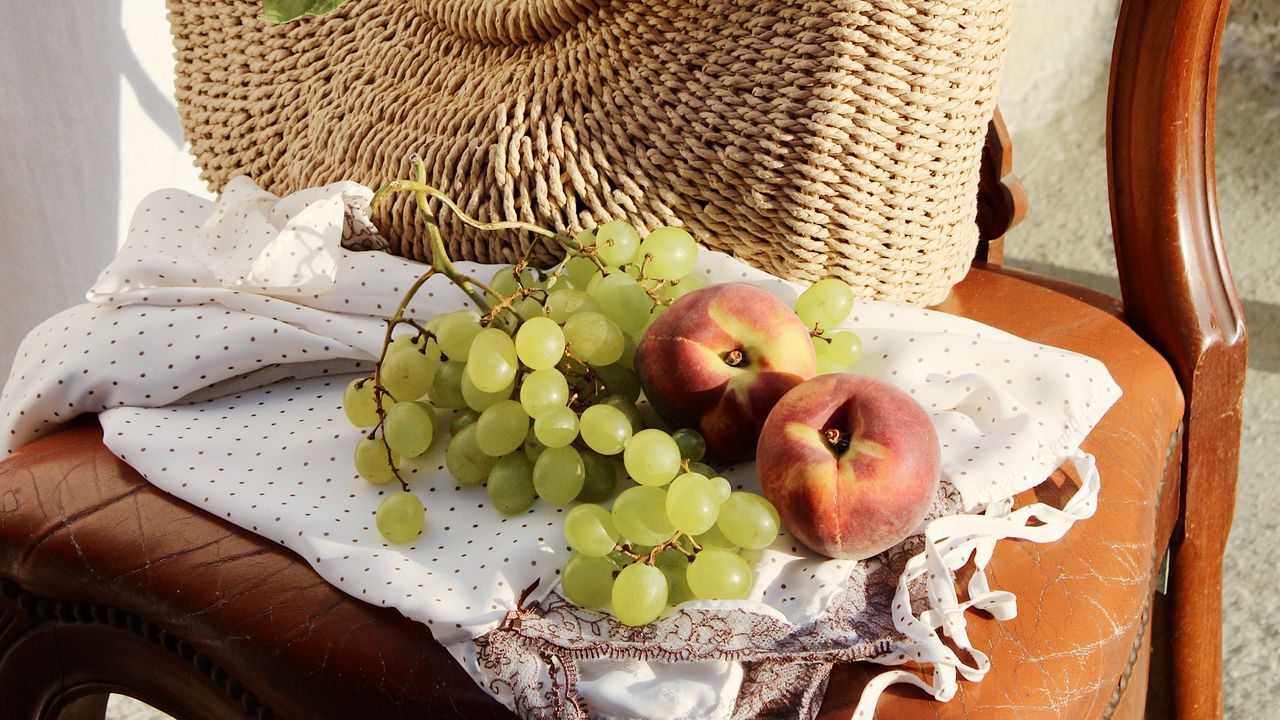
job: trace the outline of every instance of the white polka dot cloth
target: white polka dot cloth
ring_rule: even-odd
[[[425,266],[381,253],[349,251],[340,246],[345,208],[368,205],[369,189],[341,182],[278,199],[237,178],[217,204],[174,190],[148,196],[134,217],[127,242],[81,304],[45,321],[22,344],[0,402],[0,428],[7,453],[85,412],[99,412],[108,447],[158,487],[295,551],[324,578],[353,596],[424,622],[480,681],[472,640],[498,625],[524,588],[540,579],[539,599],[552,590],[568,552],[559,526],[563,511],[544,505],[507,519],[488,506],[483,490],[459,488],[443,469],[443,439],[412,465],[410,483],[428,509],[427,531],[409,547],[387,546],[373,528],[373,513],[384,491],[359,480],[352,467],[352,449],[362,433],[347,424],[340,408],[343,386],[377,356],[387,317]],[[894,665],[901,650],[935,665],[928,682],[905,671],[887,671],[870,687],[858,712],[868,717],[883,686],[908,681],[945,700],[954,693],[957,673],[974,681],[986,674],[987,658],[964,637],[963,608],[977,605],[1002,618],[1014,613],[1014,597],[987,587],[982,568],[995,541],[1008,536],[1049,542],[1094,510],[1098,475],[1078,445],[1120,393],[1103,366],[1095,360],[1025,341],[978,323],[926,310],[869,302],[860,304],[848,324],[865,342],[863,370],[906,389],[929,410],[941,440],[944,478],[956,489],[966,513],[937,518],[926,529],[926,550],[910,561],[896,591],[906,601],[892,623],[908,640],[880,661]],[[604,716],[728,717],[742,676],[740,662],[631,664],[621,674],[613,661],[583,661],[578,689],[588,705]],[[747,603],[695,603],[699,607],[759,613],[800,626],[819,618],[850,575],[851,563],[814,558],[785,535],[758,559],[756,584]],[[1076,463],[1082,487],[1065,508],[1011,508],[1010,497],[1039,483],[1068,459]],[[750,281],[791,302],[800,289],[729,257],[703,251],[697,270],[711,281]],[[418,319],[464,307],[467,299],[441,277],[429,280],[411,308]],[[961,604],[949,572],[974,559],[979,568]],[[736,485],[757,488],[753,467],[749,463],[727,474]],[[912,607],[908,585],[927,584],[927,608]],[[460,270],[488,279],[495,268],[459,262]],[[945,634],[964,652],[958,654],[940,640]]]

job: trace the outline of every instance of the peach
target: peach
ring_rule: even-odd
[[[789,306],[763,289],[744,284],[718,284],[694,291],[676,300],[647,330],[637,348],[635,363],[646,397],[661,417],[674,427],[693,427],[701,431],[711,455],[727,462],[748,459],[753,455],[765,419],[780,397],[816,372],[816,359],[807,329]]]
[[[775,505],[786,528],[813,551],[832,558],[859,559],[871,557],[901,542],[920,525],[935,498],[940,480],[940,449],[938,437],[925,409],[905,392],[884,381],[850,373],[834,373],[817,377],[792,389],[777,403],[762,429],[756,459],[764,495]]]

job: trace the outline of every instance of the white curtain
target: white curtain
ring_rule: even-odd
[[[20,339],[41,320],[77,302],[115,252],[135,206],[151,190],[168,185],[208,194],[184,145],[173,99],[173,54],[163,0],[41,0],[0,0],[0,181],[0,379],[6,378]]]

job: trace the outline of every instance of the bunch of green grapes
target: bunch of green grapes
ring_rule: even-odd
[[[445,465],[460,486],[484,489],[492,506],[508,516],[526,512],[539,501],[562,507],[579,503],[566,514],[564,532],[574,553],[562,570],[562,591],[582,607],[609,608],[621,622],[634,626],[649,623],[667,607],[692,599],[744,599],[752,586],[752,569],[738,551],[762,549],[775,540],[781,527],[776,509],[760,495],[737,491],[702,459],[707,446],[696,430],[685,428],[669,433],[643,401],[634,362],[636,347],[647,328],[678,298],[707,284],[691,274],[698,248],[687,230],[663,226],[643,237],[626,221],[611,221],[571,238],[522,222],[483,223],[466,216],[445,194],[425,184],[425,165],[414,159],[415,180],[395,181],[378,192],[373,203],[389,192],[413,192],[432,249],[432,268],[406,293],[388,326],[381,354],[371,375],[351,382],[342,398],[346,418],[365,433],[355,448],[355,471],[371,484],[400,484],[380,504],[374,517],[380,534],[390,543],[411,543],[425,528],[425,509],[401,473],[446,433]],[[470,226],[491,230],[517,228],[545,238],[565,252],[565,259],[549,271],[530,268],[525,260],[499,269],[486,283],[462,274],[452,265],[428,203],[431,198],[444,204]],[[839,280],[823,280],[799,296],[796,313],[812,330],[821,373],[854,366],[862,349],[854,333],[826,331],[848,318],[853,292]],[[473,308],[445,314],[422,324],[405,316],[406,307],[425,282],[435,274],[445,274],[471,299]]]
[[[812,285],[800,294],[796,302],[795,311],[802,321],[810,328],[817,361],[817,375],[835,372],[846,372],[857,366],[862,354],[862,345],[859,337],[851,331],[830,331],[850,317],[854,303],[854,293],[846,283],[836,278],[825,278]]]
[[[700,461],[706,443],[694,429],[681,429],[672,434],[650,427],[634,435],[627,443],[623,455],[625,470],[636,483],[621,492],[609,508],[591,502],[579,505],[566,514],[563,534],[574,552],[561,572],[561,587],[567,599],[584,608],[609,609],[620,622],[633,627],[654,621],[666,608],[693,599],[745,599],[753,584],[752,566],[739,553],[740,549],[757,550],[769,546],[779,534],[780,522],[776,508],[759,494],[733,490],[729,482]]]
[[[524,512],[540,500],[562,507],[574,502],[601,502],[612,498],[623,470],[618,458],[633,437],[650,425],[637,402],[642,390],[633,366],[636,344],[647,327],[677,298],[706,284],[690,274],[698,251],[691,234],[677,227],[661,227],[643,237],[625,221],[610,221],[567,241],[568,258],[550,271],[534,270],[523,262],[500,268],[486,285],[465,277],[463,281],[483,289],[481,308],[439,315],[422,326],[397,314],[391,325],[409,325],[415,331],[392,338],[391,331],[373,376],[353,381],[344,394],[344,409],[353,426],[369,429],[355,450],[355,470],[374,485],[399,480],[403,491],[386,496],[375,515],[377,528],[388,542],[406,543],[419,535],[425,523],[423,507],[399,474],[403,463],[426,452],[438,434],[435,409],[453,410],[445,456],[446,468],[460,486],[484,487],[492,505],[508,516]]]

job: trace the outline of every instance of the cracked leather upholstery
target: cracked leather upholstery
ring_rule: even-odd
[[[70,429],[32,444],[0,466],[0,576],[43,598],[100,603],[126,610],[173,632],[227,671],[279,716],[294,718],[394,718],[506,716],[431,638],[425,626],[354,599],[329,586],[293,553],[154,489],[102,447],[98,425],[83,420]],[[1051,345],[1089,353],[1106,363],[1125,393],[1083,446],[1096,455],[1103,482],[1098,512],[1052,545],[1002,541],[989,567],[993,585],[1018,594],[1020,616],[1001,624],[971,613],[970,632],[977,648],[989,648],[994,669],[982,683],[964,683],[952,703],[935,703],[915,689],[893,688],[881,701],[878,718],[1097,718],[1107,716],[1122,677],[1135,692],[1145,686],[1144,670],[1126,672],[1141,635],[1157,557],[1169,535],[1177,509],[1176,482],[1161,491],[1168,449],[1182,416],[1182,398],[1168,364],[1124,326],[1115,302],[1095,293],[1034,276],[978,266],[940,307]],[[847,717],[874,666],[852,665],[833,673],[823,717]],[[1025,497],[1059,504],[1070,491],[1070,476],[1060,471],[1050,483]],[[55,665],[73,667],[72,654]]]
[[[1182,397],[1169,365],[1121,322],[1118,302],[1094,292],[1015,271],[975,269],[939,309],[966,316],[1043,343],[1084,353],[1104,361],[1124,394],[1081,446],[1096,456],[1102,484],[1097,512],[1091,519],[1077,523],[1060,542],[1043,545],[1013,541],[998,543],[988,571],[992,586],[1017,593],[1019,616],[1000,623],[970,611],[968,631],[974,646],[990,654],[993,668],[981,683],[962,682],[952,702],[936,703],[917,690],[897,685],[882,697],[876,717],[898,720],[966,718],[1036,720],[1109,718],[1115,692],[1123,676],[1141,694],[1146,677],[1130,678],[1126,672],[1134,645],[1141,642],[1153,578],[1177,514],[1176,454],[1166,469],[1166,460],[1183,413]],[[821,718],[848,718],[865,681],[880,668],[864,664],[838,668],[832,675]],[[1074,488],[1070,474],[1059,470],[1050,483],[1023,494],[1019,502],[1043,501],[1060,506]]]

